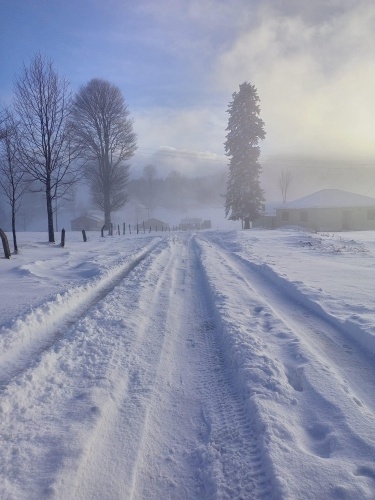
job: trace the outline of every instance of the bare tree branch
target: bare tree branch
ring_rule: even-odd
[[[77,162],[78,150],[71,140],[71,129],[67,124],[71,108],[71,95],[68,82],[65,78],[60,78],[51,61],[38,54],[32,59],[29,67],[24,66],[21,74],[15,82],[15,109],[19,118],[20,139],[19,146],[19,161],[32,180],[40,184],[46,195],[49,241],[54,242],[53,212],[52,205],[53,199],[64,196],[69,187],[80,177],[80,170]]]
[[[292,180],[292,175],[290,171],[288,170],[283,170],[280,175],[278,183],[282,193],[283,203],[285,203],[287,198],[287,194],[290,184]]]
[[[71,123],[71,127],[74,132],[75,145],[80,148],[81,155],[85,162],[85,173],[91,192],[93,203],[104,212],[106,226],[109,227],[111,220],[111,213],[125,205],[127,201],[126,187],[128,183],[129,171],[128,161],[133,155],[136,149],[136,136],[133,130],[133,123],[129,116],[127,106],[119,88],[104,80],[94,79],[81,88],[74,100]]]
[[[17,239],[16,234],[16,215],[21,205],[21,198],[24,193],[28,189],[29,183],[26,178],[26,173],[20,164],[18,150],[19,138],[17,126],[14,116],[8,109],[4,115],[5,117],[3,122],[4,126],[0,147],[0,187],[4,193],[7,200],[11,208],[14,253],[18,253]]]

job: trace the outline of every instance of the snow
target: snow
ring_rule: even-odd
[[[375,232],[313,233],[290,228],[279,230],[222,230],[101,236],[90,232],[85,243],[80,233],[66,232],[66,248],[45,242],[45,233],[18,233],[20,253],[9,260],[0,257],[1,294],[0,307],[0,443],[0,499],[238,498],[371,499],[375,497],[375,363],[375,317],[373,311],[373,285],[375,278]]]

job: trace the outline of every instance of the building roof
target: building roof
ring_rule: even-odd
[[[290,202],[285,203],[278,208],[283,209],[298,209],[317,208],[315,207],[323,208],[344,207],[348,208],[355,207],[375,207],[375,198],[365,196],[337,189],[324,189],[317,192]]]
[[[73,222],[79,221],[83,219],[86,220],[88,219],[100,222],[105,220],[97,216],[93,215],[89,215],[85,214],[87,215],[82,215],[70,221]]]

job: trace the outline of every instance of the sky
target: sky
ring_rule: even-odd
[[[287,167],[306,172],[311,166],[306,158],[323,158],[321,169],[335,168],[335,178],[343,165],[361,171],[375,169],[375,3],[371,0],[236,0],[230,2],[218,0],[105,0],[0,0],[0,101],[5,104],[11,103],[14,78],[35,53],[40,52],[52,60],[58,72],[69,80],[74,92],[94,77],[103,78],[119,86],[128,104],[138,138],[138,149],[133,161],[134,171],[139,172],[146,164],[153,163],[164,174],[174,169],[189,175],[209,173],[225,167],[224,145],[228,116],[226,111],[234,93],[242,82],[247,81],[256,86],[261,102],[261,118],[265,121],[266,139],[261,143],[262,161],[270,173],[266,182],[274,182],[273,167]],[[375,196],[375,182],[372,190],[363,193]],[[343,187],[338,184],[324,187]]]

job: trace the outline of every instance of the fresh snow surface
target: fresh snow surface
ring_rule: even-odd
[[[0,384],[0,499],[9,499],[261,499],[375,499],[375,335],[374,294],[375,272],[375,232],[315,234],[291,229],[274,231],[211,231],[192,233],[161,233],[104,237],[92,232],[84,244],[79,233],[66,233],[66,247],[45,243],[45,233],[19,233],[20,255],[0,259]]]

